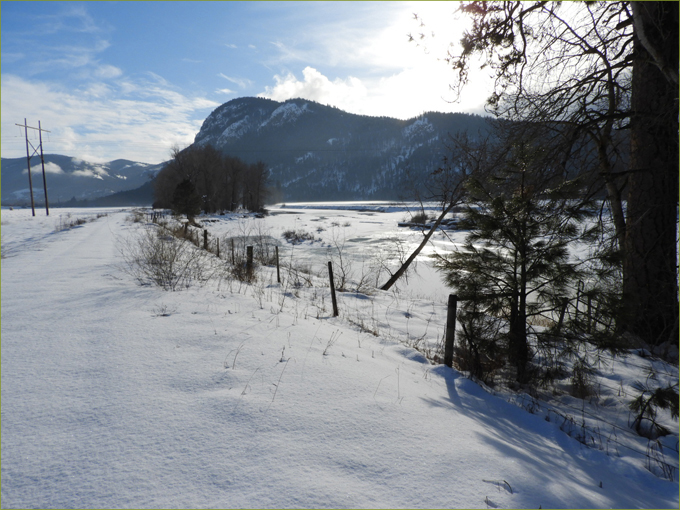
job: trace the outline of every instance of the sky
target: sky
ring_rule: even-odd
[[[351,113],[409,119],[429,111],[483,113],[483,104],[491,89],[491,80],[482,71],[472,74],[472,82],[458,99],[450,89],[456,75],[444,62],[449,45],[460,41],[466,21],[456,12],[457,2],[29,2],[1,1],[1,83],[2,157],[26,156],[24,129],[15,125],[26,121],[30,127],[43,127],[43,152],[62,154],[100,163],[121,158],[155,164],[169,159],[172,148],[190,146],[206,117],[217,107],[235,98],[257,96],[281,101],[299,97],[338,107]],[[38,131],[28,130],[32,145],[38,146]]]

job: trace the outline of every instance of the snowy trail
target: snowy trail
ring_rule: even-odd
[[[446,367],[429,365],[417,351],[357,331],[335,319],[303,318],[289,311],[276,312],[244,294],[198,287],[174,293],[140,286],[117,268],[116,237],[135,230],[120,212],[68,231],[52,234],[39,250],[26,250],[2,261],[2,506],[72,508],[117,507],[365,507],[480,508],[493,507],[677,507],[677,486],[584,447],[561,432],[557,426],[491,395]]]

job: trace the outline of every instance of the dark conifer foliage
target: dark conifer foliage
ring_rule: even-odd
[[[224,155],[210,145],[199,147],[191,147],[181,151],[175,148],[172,158],[154,180],[155,207],[174,208],[174,194],[179,184],[188,181],[193,185],[199,201],[199,209],[207,213],[214,213],[220,211],[233,211],[241,207],[253,211],[261,211],[269,191],[269,171],[265,163],[258,161],[252,164],[248,164],[237,158]]]
[[[176,187],[172,197],[172,209],[175,214],[182,215],[186,215],[188,219],[192,219],[196,215],[200,214],[201,210],[201,197],[197,194],[196,189],[192,182],[188,179],[183,179]]]
[[[483,362],[502,365],[506,358],[514,368],[516,380],[521,383],[529,382],[531,373],[529,365],[532,358],[529,336],[537,337],[531,325],[538,319],[554,322],[582,275],[581,263],[573,258],[569,248],[574,242],[591,242],[597,231],[597,224],[586,225],[586,221],[596,213],[589,199],[584,198],[583,186],[579,179],[566,179],[558,167],[549,164],[545,151],[526,142],[519,142],[509,148],[497,147],[497,160],[491,169],[471,175],[466,182],[467,195],[465,217],[459,227],[469,230],[464,245],[447,257],[438,260],[438,267],[444,272],[447,283],[455,289],[461,302],[460,314],[463,330],[463,349],[467,350],[468,369],[480,378],[484,376]]]
[[[540,347],[545,339],[565,340],[555,352],[571,354],[592,343],[613,348],[644,347],[662,355],[677,344],[678,332],[678,6],[678,2],[582,2],[461,2],[459,10],[472,18],[472,28],[462,36],[460,54],[449,53],[447,60],[456,74],[454,88],[467,84],[473,56],[481,56],[486,67],[494,72],[495,88],[486,109],[502,120],[544,128],[546,137],[561,144],[564,170],[580,166],[579,172],[592,184],[606,190],[607,203],[602,205],[600,219],[603,232],[588,263],[589,277],[580,280],[576,293],[576,316],[581,299],[588,305],[567,327],[564,313],[575,293],[561,295],[559,284],[551,292],[563,302],[557,324],[530,345]],[[492,358],[500,345],[516,367],[518,381],[532,354],[525,350],[520,326],[533,312],[528,300],[525,316],[522,311],[523,282],[538,288],[529,295],[539,305],[555,312],[557,303],[542,300],[541,293],[561,280],[562,257],[548,249],[550,242],[533,255],[549,263],[536,282],[522,264],[529,260],[517,240],[532,239],[515,233],[528,231],[522,217],[540,217],[541,205],[552,201],[546,191],[538,202],[510,198],[488,180],[470,181],[471,192],[488,196],[467,214],[471,233],[465,248],[443,266],[449,271],[450,282],[479,299],[464,311],[464,341],[473,374],[484,366],[483,349]],[[638,388],[642,393],[630,408],[639,415],[634,428],[641,433],[640,420],[654,421],[655,410],[677,400],[677,384],[657,391]],[[573,385],[585,388],[590,368],[585,357],[574,361]],[[543,242],[560,239],[561,223],[542,233]],[[506,300],[498,304],[484,294],[491,288]],[[561,215],[570,219],[569,206]],[[653,434],[665,433],[655,425]],[[508,232],[498,226],[513,225]]]
[[[545,2],[499,1],[495,2],[463,2],[458,9],[473,19],[472,29],[463,35],[461,54],[449,54],[448,60],[458,77],[455,87],[467,84],[472,57],[479,54],[495,75],[495,90],[488,102],[488,109],[500,118],[543,124],[570,143],[580,140],[581,146],[591,146],[599,162],[595,174],[606,190],[616,243],[622,263],[622,312],[618,317],[621,331],[637,337],[640,345],[654,346],[676,344],[678,336],[678,256],[677,248],[678,182],[678,2],[584,2],[576,5],[564,2]]]

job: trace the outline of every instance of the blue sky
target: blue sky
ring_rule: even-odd
[[[449,43],[459,41],[465,23],[454,14],[457,2],[1,2],[2,157],[20,157],[26,154],[23,133],[15,124],[27,117],[28,123],[51,131],[44,141],[45,152],[64,154],[93,161],[107,161],[119,158],[155,163],[168,159],[173,146],[183,147],[191,144],[204,119],[219,105],[238,97],[259,96],[281,101],[299,96],[360,114],[410,118],[428,111],[481,113],[491,80],[480,74],[456,104],[449,88],[455,77],[444,61]],[[427,32],[426,44],[409,43],[407,33],[417,34]]]

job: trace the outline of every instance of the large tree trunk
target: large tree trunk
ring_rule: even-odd
[[[659,58],[673,65],[677,77],[678,53],[678,2],[640,2],[635,10],[636,34],[642,33],[645,40],[644,46],[639,37],[635,37],[631,108],[631,170],[627,206],[623,291],[624,301],[624,327],[647,343],[657,345],[667,341],[678,342],[677,227],[678,205],[678,86],[660,69]],[[662,54],[654,57],[644,48],[651,45]]]

